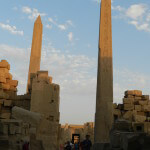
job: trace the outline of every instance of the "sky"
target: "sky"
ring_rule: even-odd
[[[53,77],[53,82],[60,85],[60,123],[81,124],[88,122],[94,121],[96,96],[97,63],[99,31],[100,9],[100,0],[15,0],[6,0],[1,2],[0,9],[0,60],[5,59],[10,63],[11,67],[10,71],[13,75],[13,79],[19,80],[18,94],[24,94],[26,91],[27,78],[28,72],[34,22],[37,16],[41,15],[43,26],[43,40],[42,47],[41,70],[49,70],[49,75]],[[113,48],[113,71],[114,79],[113,84],[114,98],[114,102],[121,103],[124,95],[124,91],[133,89],[142,90],[143,94],[150,95],[150,58],[149,60],[150,52],[150,1],[144,0],[112,0],[112,26]]]

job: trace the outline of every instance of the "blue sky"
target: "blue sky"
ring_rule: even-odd
[[[94,120],[95,106],[97,62],[99,26],[100,6],[100,1],[96,0],[46,0],[42,1],[38,0],[12,0],[6,0],[1,2],[0,9],[0,59],[7,59],[11,65],[11,72],[15,79],[19,80],[18,93],[21,94],[25,93],[29,62],[34,21],[39,14],[41,15],[43,24],[43,40],[42,51],[41,70],[48,70],[50,75],[53,77],[53,82],[60,84],[61,91],[60,96],[60,103],[61,123],[70,123],[79,124]],[[123,97],[124,91],[128,89],[137,89],[142,90],[144,94],[150,94],[150,71],[149,66],[150,62],[149,58],[150,54],[150,2],[146,0],[112,0],[112,21],[113,43],[113,58],[114,80],[114,102],[120,103]]]

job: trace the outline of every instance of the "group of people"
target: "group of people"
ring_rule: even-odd
[[[92,142],[90,140],[90,136],[88,135],[86,135],[86,139],[84,141],[80,142],[75,142],[73,145],[72,143],[68,141],[64,147],[65,148],[60,149],[63,150],[91,150],[92,144]]]

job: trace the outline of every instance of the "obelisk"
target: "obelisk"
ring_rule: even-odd
[[[27,89],[27,93],[28,91],[28,87],[30,84],[30,75],[31,73],[35,73],[40,70],[41,54],[42,41],[42,37],[43,27],[40,15],[39,15],[36,20],[34,24],[33,34],[32,43],[31,51],[30,60],[29,69],[28,76]]]
[[[109,133],[112,126],[113,118],[112,112],[113,96],[113,72],[112,53],[112,33],[111,14],[111,0],[101,0],[101,7],[100,24],[99,43],[98,62],[97,84],[96,103],[95,123],[94,134],[94,150],[98,150],[105,149],[104,147],[108,145],[109,141]]]

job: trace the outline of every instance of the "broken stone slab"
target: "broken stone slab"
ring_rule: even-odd
[[[135,114],[134,119],[136,122],[141,122],[142,123],[146,121],[146,116],[136,115]]]
[[[10,64],[5,60],[1,60],[0,64],[0,68],[8,68],[6,69],[10,70]]]
[[[118,109],[114,109],[113,112],[113,114],[119,117],[121,116],[121,111]]]
[[[12,108],[12,117],[16,119],[18,119],[31,124],[31,125],[36,126],[39,124],[43,116],[39,113],[29,111],[22,108],[20,108],[16,106]]]
[[[143,107],[143,111],[146,112],[150,112],[150,105],[144,105]]]
[[[123,98],[123,103],[126,104],[131,104],[132,105],[134,101],[134,98]]]
[[[134,105],[134,109],[137,111],[141,111],[142,109],[141,105]]]
[[[124,110],[128,110],[126,111],[133,110],[134,109],[134,105],[132,104],[124,104]]]
[[[9,81],[12,80],[12,75],[9,73],[5,73],[5,78],[10,80],[7,81],[11,82]]]
[[[0,68],[0,72],[7,73],[9,73],[9,70],[6,68]]]
[[[4,100],[4,106],[12,106],[12,100]]]
[[[145,100],[149,100],[149,95],[142,95],[142,99]]]
[[[132,111],[129,111],[125,112],[125,114],[123,116],[124,119],[132,121],[133,117],[133,112]]]
[[[117,109],[117,104],[115,103],[113,103],[113,108],[116,109]]]
[[[0,113],[0,118],[3,119],[10,119],[11,113]]]
[[[17,87],[18,85],[18,81],[16,80],[10,80],[9,82],[10,86],[12,86]]]
[[[142,96],[142,91],[138,90],[129,90],[125,91],[125,93],[126,97],[128,95],[141,96]]]
[[[6,83],[6,78],[5,77],[1,77],[0,75],[0,83]]]
[[[142,101],[144,100],[140,100],[139,103],[139,104],[143,106],[148,104],[148,101],[146,100]]]

